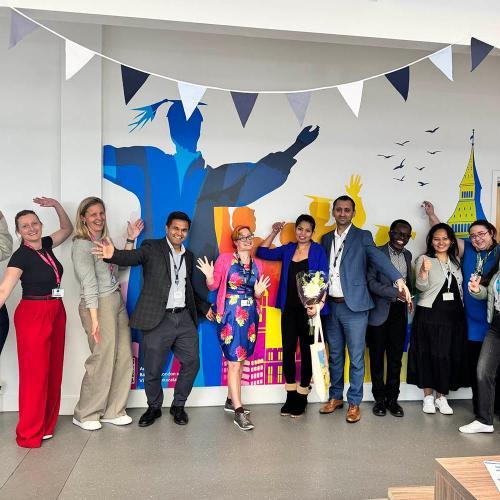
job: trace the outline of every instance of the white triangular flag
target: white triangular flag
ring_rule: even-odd
[[[287,98],[291,107],[293,111],[296,116],[300,126],[302,126],[309,103],[311,95],[311,91],[304,91],[306,92],[301,92],[287,93]]]
[[[66,66],[66,80],[71,78],[82,68],[91,60],[95,53],[89,49],[69,40],[65,40]]]
[[[452,49],[451,45],[429,56],[429,60],[441,71],[442,71],[449,80],[453,81],[452,53]]]
[[[29,19],[25,17],[13,10],[11,12],[10,38],[9,43],[9,48],[12,48],[27,35],[40,27]]]
[[[179,81],[178,84],[178,88],[181,99],[183,106],[186,118],[188,120],[196,108],[201,99],[206,91],[206,87],[200,86]]]
[[[363,87],[363,80],[355,82],[336,86],[344,99],[354,113],[357,118],[358,116],[362,97]]]

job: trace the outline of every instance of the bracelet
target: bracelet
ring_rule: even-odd
[[[127,238],[126,241],[128,243],[134,243],[135,241],[135,239],[133,239]]]

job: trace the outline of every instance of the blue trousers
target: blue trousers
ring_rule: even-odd
[[[349,309],[345,303],[336,303],[330,300],[330,312],[325,319],[326,336],[329,347],[329,367],[331,382],[329,399],[343,400],[344,382],[345,349],[346,345],[350,357],[349,376],[350,387],[347,392],[347,400],[349,404],[359,405],[363,397],[365,339],[368,320],[368,311],[354,312]]]

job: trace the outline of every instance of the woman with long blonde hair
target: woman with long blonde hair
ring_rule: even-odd
[[[72,251],[72,259],[75,273],[81,287],[81,301],[79,305],[79,313],[83,327],[86,333],[91,353],[85,363],[86,370],[82,383],[80,397],[74,411],[73,423],[86,430],[96,430],[102,427],[101,422],[117,425],[126,425],[132,423],[132,418],[126,414],[126,405],[131,382],[132,368],[131,337],[127,313],[120,290],[117,266],[103,262],[92,255],[93,242],[109,238],[104,201],[97,197],[88,197],[81,201],[77,211]],[[128,222],[126,249],[132,249],[135,241],[143,229],[144,223],[140,219],[133,223]]]

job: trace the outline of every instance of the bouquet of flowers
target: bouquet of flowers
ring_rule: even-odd
[[[327,290],[328,284],[328,280],[324,272],[319,271],[313,272],[302,272],[297,274],[297,281],[298,293],[302,303],[305,307],[313,305],[317,305],[317,313],[314,318],[309,318],[310,334],[314,336],[314,343],[310,346],[313,374],[314,385],[317,393],[322,402],[327,398],[330,381],[328,362],[328,358],[323,337],[321,321],[319,315],[319,303],[323,298]]]

